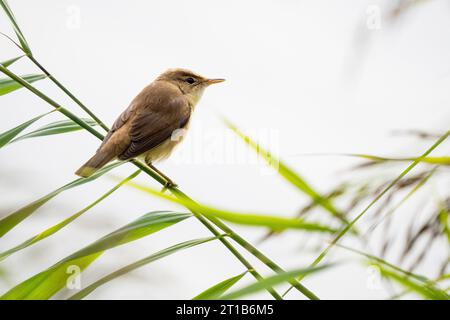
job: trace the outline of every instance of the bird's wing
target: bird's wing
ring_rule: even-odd
[[[158,91],[158,98],[147,97],[143,106],[136,108],[136,112],[132,116],[130,126],[129,134],[131,142],[127,149],[118,157],[121,160],[126,160],[137,156],[157,146],[166,140],[171,138],[172,134],[175,130],[183,128],[188,122],[191,114],[191,109],[186,98],[181,95],[173,97],[170,92],[164,92]]]
[[[103,141],[97,151],[99,151],[110,139],[113,134],[119,129],[131,118],[135,111],[136,103],[135,105],[134,100],[127,109],[120,114],[120,115],[113,124],[113,125],[103,140]]]

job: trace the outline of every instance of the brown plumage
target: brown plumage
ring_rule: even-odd
[[[171,137],[176,130],[188,128],[192,113],[205,88],[211,84],[225,81],[221,79],[207,79],[186,69],[169,69],[141,91],[133,100],[127,109],[116,120],[94,156],[85,163],[81,168],[77,170],[76,174],[82,177],[88,177],[114,159],[127,160],[142,156],[148,164],[169,156],[174,147],[181,141],[183,136]]]

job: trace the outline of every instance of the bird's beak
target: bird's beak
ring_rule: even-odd
[[[226,80],[224,79],[209,79],[205,82],[209,85],[223,82]]]

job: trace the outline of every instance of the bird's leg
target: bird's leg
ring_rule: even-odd
[[[175,187],[177,187],[177,184],[175,183],[168,177],[154,166],[151,161],[146,161],[146,164],[166,181],[166,182],[162,191],[163,192],[166,190],[164,189],[169,189]]]

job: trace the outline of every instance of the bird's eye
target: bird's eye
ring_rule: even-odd
[[[186,82],[190,84],[191,84],[195,83],[195,79],[191,77],[189,77],[185,79]]]

